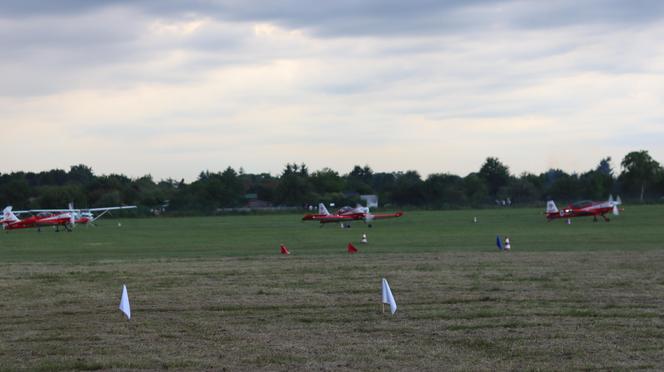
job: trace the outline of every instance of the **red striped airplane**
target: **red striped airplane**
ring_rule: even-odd
[[[582,201],[571,204],[564,208],[559,210],[552,199],[547,202],[547,208],[545,214],[548,221],[555,219],[566,219],[576,217],[592,216],[595,222],[597,222],[600,215],[607,223],[611,220],[605,215],[611,213],[616,216],[620,215],[618,206],[622,204],[619,195],[615,201],[611,195],[608,201],[603,202],[589,201]]]
[[[329,212],[323,203],[319,203],[319,214],[307,214],[303,216],[302,221],[320,221],[321,227],[326,223],[341,223],[342,227],[350,227],[349,223],[353,221],[362,221],[366,223],[371,228],[373,220],[401,217],[404,213],[400,211],[395,213],[381,214],[375,214],[371,213],[368,207],[356,206],[355,208],[347,206],[343,207],[333,214]]]

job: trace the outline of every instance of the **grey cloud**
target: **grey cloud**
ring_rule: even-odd
[[[461,30],[491,31],[497,27],[518,28],[535,28],[604,23],[619,24],[639,23],[662,19],[664,3],[656,0],[637,0],[628,2],[617,0],[593,0],[580,2],[573,0],[546,2],[539,1],[461,0],[448,1],[426,0],[407,1],[397,0],[344,0],[317,2],[298,0],[265,1],[202,0],[182,1],[172,0],[150,1],[96,1],[70,0],[45,2],[33,0],[8,0],[0,3],[0,14],[7,16],[61,15],[83,13],[111,7],[124,7],[142,12],[149,16],[182,18],[194,15],[202,15],[222,20],[243,22],[270,21],[289,28],[306,29],[317,35],[331,36],[427,34],[433,32],[450,32]]]

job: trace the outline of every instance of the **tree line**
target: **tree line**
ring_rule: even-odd
[[[595,168],[582,173],[568,173],[559,169],[551,169],[539,174],[525,172],[519,175],[510,174],[509,167],[494,157],[488,157],[478,170],[463,177],[448,173],[435,173],[423,178],[417,171],[375,172],[368,166],[356,165],[350,172],[343,174],[328,168],[312,171],[304,164],[286,164],[280,175],[274,176],[268,173],[252,174],[229,167],[220,172],[202,171],[195,181],[188,183],[171,179],[156,181],[149,175],[138,178],[130,178],[120,174],[97,175],[86,165],[71,166],[69,170],[56,169],[40,172],[14,172],[0,175],[0,205],[12,205],[17,209],[46,208],[64,208],[70,201],[80,208],[135,204],[140,206],[141,213],[168,213],[213,214],[223,208],[242,207],[253,201],[259,201],[264,206],[291,206],[302,207],[319,203],[354,204],[360,202],[360,195],[371,194],[378,195],[381,206],[425,208],[431,209],[477,207],[499,204],[538,205],[551,198],[562,203],[580,199],[605,200],[609,194],[621,195],[623,199],[642,202],[664,202],[664,168],[644,150],[631,152],[622,159],[619,173],[611,167],[611,157],[601,159]]]

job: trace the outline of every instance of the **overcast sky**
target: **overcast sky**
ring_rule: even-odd
[[[229,166],[249,172],[279,174],[287,162],[304,162],[313,170],[329,167],[346,174],[355,164],[371,166],[376,171],[418,170],[422,176],[446,171],[464,176],[478,170],[486,157],[495,156],[509,166],[512,173],[540,172],[552,167],[572,172],[593,169],[603,157],[612,156],[615,169],[628,151],[646,149],[659,162],[664,162],[664,1],[542,1],[342,0],[315,2],[292,0],[258,1],[249,0],[61,1],[5,0],[0,3],[0,122],[3,152],[0,172],[48,170],[82,163],[92,167],[96,174],[121,173],[134,177],[150,174],[156,179],[171,178],[193,180],[201,170],[219,171]]]

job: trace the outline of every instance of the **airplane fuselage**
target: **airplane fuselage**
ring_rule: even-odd
[[[612,202],[587,202],[582,205],[576,205],[572,204],[555,212],[546,212],[546,217],[548,220],[559,219],[565,219],[579,217],[586,217],[591,216],[595,218],[601,216],[608,221],[606,214],[613,213],[617,205]]]

